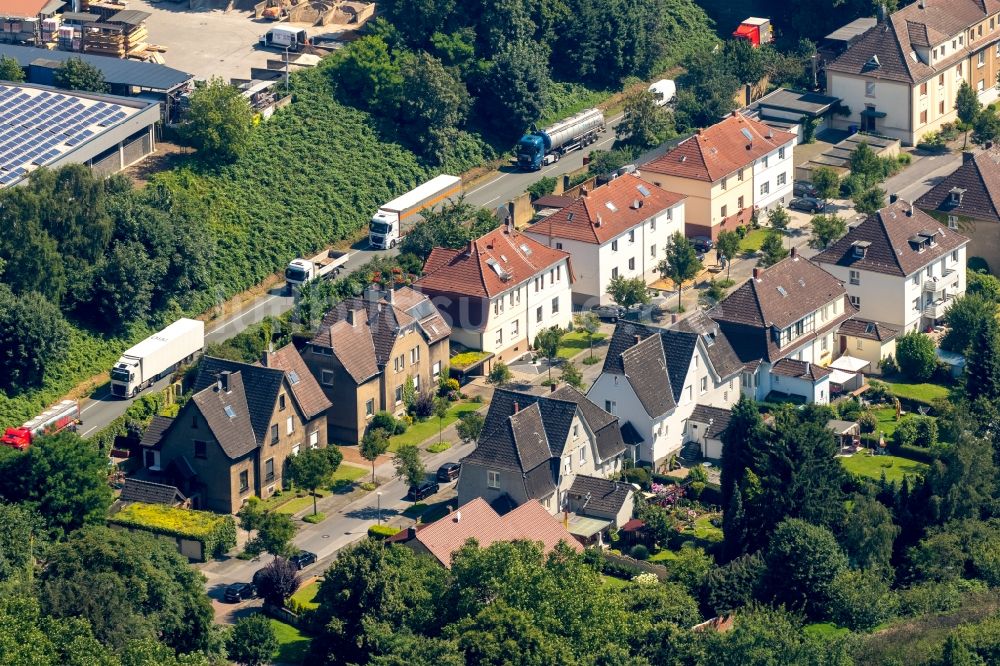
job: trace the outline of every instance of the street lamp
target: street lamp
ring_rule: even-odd
[[[381,526],[381,510],[380,503],[382,494],[381,490],[376,493],[377,497],[377,515],[378,525]]]

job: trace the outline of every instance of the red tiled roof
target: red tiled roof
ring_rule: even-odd
[[[461,250],[434,248],[425,263],[423,277],[413,285],[424,292],[445,293],[487,298],[497,295],[569,258],[568,253],[548,247],[527,236],[503,226],[498,228],[471,242],[468,247]],[[501,274],[509,278],[503,279]]]
[[[33,18],[38,16],[42,10],[48,4],[49,0],[0,0],[0,16],[8,17],[27,18]]]
[[[921,209],[959,216],[966,216],[992,222],[1000,222],[1000,148],[995,147],[973,156],[970,152],[963,155],[963,164],[917,200],[914,204]],[[960,196],[956,202],[951,195],[953,190],[960,190]]]
[[[757,159],[772,152],[794,140],[794,134],[774,129],[761,122],[744,116],[736,111],[730,116],[687,139],[665,154],[644,165],[643,172],[650,172],[712,182],[750,165]],[[752,141],[748,141],[742,130],[746,129],[752,135]]]
[[[541,541],[547,554],[561,541],[565,541],[574,550],[581,552],[582,547],[563,526],[536,500],[529,501],[502,517],[481,497],[477,497],[454,512],[417,531],[415,539],[420,543],[446,567],[450,568],[452,555],[470,539],[474,539],[482,549],[496,542],[522,540]]]
[[[564,208],[531,226],[526,232],[539,236],[574,240],[587,243],[602,244],[681,202],[686,197],[659,188],[631,174],[625,174],[596,189]]]

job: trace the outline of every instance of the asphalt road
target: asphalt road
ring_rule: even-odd
[[[621,119],[620,115],[609,119],[604,137],[584,151],[574,151],[557,162],[537,172],[520,172],[511,167],[505,167],[466,192],[464,201],[479,207],[497,207],[520,195],[533,183],[544,177],[564,174],[582,167],[584,155],[595,149],[610,149],[615,139],[614,129]],[[269,316],[279,316],[293,307],[293,298],[284,294],[283,282],[264,295],[246,304],[244,308],[217,323],[209,322],[206,342],[221,342],[232,337]],[[108,386],[103,386],[84,401],[81,407],[83,424],[80,431],[85,438],[97,433],[126,411],[133,399],[124,400],[110,395]],[[349,273],[369,262],[375,255],[395,255],[399,250],[371,250],[365,241],[357,246],[343,270]],[[167,388],[170,379],[162,379],[143,393],[153,392]]]

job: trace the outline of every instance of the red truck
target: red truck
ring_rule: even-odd
[[[81,414],[78,402],[74,400],[64,400],[17,428],[7,428],[0,440],[2,444],[22,451],[27,449],[35,437],[54,434],[68,429],[75,430],[80,423]]]

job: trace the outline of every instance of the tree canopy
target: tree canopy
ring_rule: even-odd
[[[55,85],[64,89],[97,93],[106,93],[110,90],[103,73],[100,69],[78,57],[71,57],[66,60],[55,70],[54,79]]]
[[[182,130],[184,138],[200,151],[207,162],[224,163],[235,161],[249,148],[253,126],[253,112],[248,101],[237,88],[218,77],[213,77],[203,86],[195,89],[190,98],[190,104]]]

